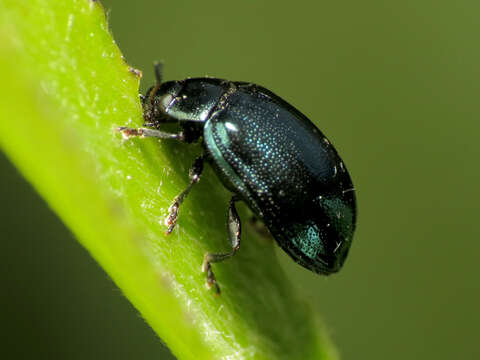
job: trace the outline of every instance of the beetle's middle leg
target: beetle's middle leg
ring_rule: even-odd
[[[178,215],[178,211],[180,206],[181,205],[193,186],[200,180],[200,177],[203,170],[203,166],[205,155],[203,155],[197,158],[196,158],[189,171],[190,182],[186,189],[174,198],[174,200],[168,210],[169,214],[165,220],[165,224],[167,227],[166,235],[170,234],[173,230],[176,224]]]
[[[241,232],[241,221],[235,206],[235,202],[240,200],[235,194],[231,199],[229,203],[227,225],[228,234],[231,246],[232,246],[232,251],[228,253],[206,253],[204,259],[202,270],[203,272],[207,272],[207,285],[210,289],[214,285],[217,294],[220,294],[220,288],[217,282],[214,274],[211,268],[211,263],[220,262],[225,260],[235,255],[240,248]]]

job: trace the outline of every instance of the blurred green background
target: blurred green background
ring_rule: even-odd
[[[478,222],[480,169],[478,165],[480,70],[480,3],[476,1],[328,2],[228,1],[148,1],[104,0],[113,35],[129,63],[144,72],[142,90],[153,82],[152,61],[164,60],[166,80],[205,75],[255,82],[273,90],[311,118],[333,142],[347,164],[358,192],[359,212],[358,229],[349,260],[340,274],[328,278],[316,276],[292,263],[281,251],[277,252],[293,280],[324,317],[331,334],[344,359],[479,359],[478,335],[480,290],[477,267],[480,242]],[[167,359],[172,357],[124,297],[9,162],[1,155],[0,197],[3,203],[0,213],[2,296],[2,348],[12,350],[13,358],[64,358]]]

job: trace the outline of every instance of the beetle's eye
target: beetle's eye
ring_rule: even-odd
[[[174,100],[174,96],[171,95],[171,94],[167,94],[163,96],[162,96],[159,103],[160,107],[166,111],[170,106],[171,105],[173,100]]]

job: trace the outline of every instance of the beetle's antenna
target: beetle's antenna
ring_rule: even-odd
[[[155,61],[155,62],[153,65],[155,69],[155,79],[157,79],[157,85],[159,85],[162,83],[163,67],[163,62],[157,61]]]
[[[150,103],[152,103],[157,91],[158,91],[161,85],[162,81],[163,63],[161,62],[155,62],[154,65],[154,71],[157,83],[150,93],[148,97]]]
[[[163,66],[163,62],[155,62],[154,64],[155,76],[157,81],[157,85],[160,85],[162,82]]]

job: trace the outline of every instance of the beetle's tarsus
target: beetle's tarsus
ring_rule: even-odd
[[[220,296],[221,292],[221,291],[214,274],[211,268],[210,258],[211,254],[207,253],[206,255],[205,253],[204,261],[202,267],[202,272],[206,272],[207,273],[207,277],[206,284],[207,289],[212,289],[210,288],[215,287],[215,294]]]
[[[132,128],[121,126],[123,127],[120,127],[116,128],[116,131],[121,133],[123,138],[125,139],[129,139],[131,137],[138,136],[142,136],[142,128]]]
[[[177,223],[178,211],[180,204],[178,201],[178,195],[174,200],[172,204],[169,208],[168,210],[169,214],[166,218],[165,220],[165,224],[167,227],[166,234],[169,235],[173,230]]]

